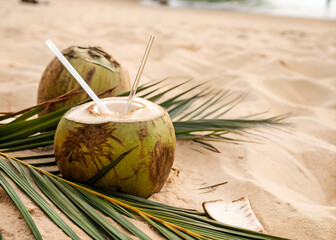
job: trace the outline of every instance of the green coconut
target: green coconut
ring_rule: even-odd
[[[94,184],[96,186],[110,189],[146,198],[153,193],[160,191],[167,179],[173,165],[176,141],[173,124],[166,110],[155,103],[139,98],[135,98],[128,114],[123,114],[128,98],[115,97],[102,99],[103,103],[110,109],[111,113],[100,113],[96,104],[91,102],[72,108],[62,117],[56,130],[54,150],[56,162],[63,177],[78,182],[85,183],[125,152],[135,148]]]
[[[109,97],[116,96],[130,90],[131,85],[129,75],[126,69],[121,66],[113,57],[98,47],[86,47],[72,46],[62,51],[63,54],[71,64],[78,72],[96,94],[102,93],[114,87],[114,90],[100,97]],[[38,103],[44,102],[66,93],[71,90],[80,88],[79,84],[57,58],[55,57],[49,64],[45,70],[40,81],[38,91]],[[40,116],[57,110],[66,107],[79,103],[87,99],[88,95],[84,92],[63,102],[51,106],[47,109],[40,113]]]

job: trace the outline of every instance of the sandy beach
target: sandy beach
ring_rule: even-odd
[[[259,143],[244,143],[239,145],[224,143],[215,143],[220,153],[210,152],[192,143],[178,141],[173,169],[162,191],[154,195],[149,199],[175,206],[202,210],[202,202],[219,199],[229,202],[242,197],[248,198],[256,215],[267,233],[291,239],[336,239],[336,59],[336,21],[276,17],[219,11],[183,9],[143,6],[136,1],[82,0],[49,0],[47,4],[22,4],[18,1],[0,0],[1,5],[0,38],[0,111],[16,111],[36,104],[38,83],[45,68],[54,56],[43,42],[50,38],[61,50],[71,45],[88,46],[100,46],[115,57],[129,71],[132,81],[135,77],[149,36],[154,33],[156,39],[142,77],[142,83],[169,77],[192,78],[196,81],[212,80],[212,84],[217,88],[228,89],[235,93],[249,93],[244,101],[230,113],[230,117],[238,117],[268,110],[267,116],[290,113],[288,120],[292,125],[286,131],[266,130],[267,139]],[[33,239],[29,229],[18,211],[4,191],[0,188],[0,229],[5,239]],[[35,221],[44,239],[69,239],[30,199],[20,192],[21,197]],[[133,222],[154,239],[163,238],[143,222]],[[84,232],[64,217],[66,221],[82,239],[91,239]],[[198,188],[228,181],[209,193],[197,189]]]

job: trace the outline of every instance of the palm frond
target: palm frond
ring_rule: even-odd
[[[89,218],[58,189],[49,179],[44,176],[43,177],[39,174],[34,169],[30,168],[30,171],[34,180],[40,189],[59,209],[76,224],[84,230],[90,236],[95,239],[105,239],[101,232],[97,229],[97,225]]]
[[[131,234],[141,239],[151,239],[133,224],[126,218],[141,219],[146,222],[168,239],[282,239],[267,235],[218,223],[206,217],[205,213],[192,210],[177,208],[122,193],[108,191],[74,183],[52,174],[58,174],[53,154],[42,154],[20,158],[21,160],[9,156],[4,153],[46,146],[53,144],[55,130],[59,121],[63,115],[70,107],[39,117],[35,118],[37,114],[53,104],[56,104],[78,94],[78,89],[46,102],[15,113],[0,113],[0,120],[15,118],[8,123],[0,126],[0,167],[13,181],[17,185],[30,196],[62,230],[73,239],[79,239],[78,237],[34,188],[34,182],[44,194],[48,198],[68,217],[94,239],[103,239],[108,236],[114,239],[131,239],[108,221],[98,213],[97,210],[110,217]],[[228,91],[215,91],[205,83],[189,86],[193,81],[185,80],[178,82],[164,79],[159,81],[142,85],[138,89],[138,96],[154,101],[167,109],[173,121],[177,139],[192,141],[211,151],[218,151],[210,142],[217,141],[235,143],[246,140],[241,139],[240,136],[247,134],[250,130],[260,126],[269,126],[273,127],[285,125],[284,120],[285,116],[279,116],[268,118],[262,118],[258,115],[245,116],[235,119],[223,119],[222,117],[234,108],[244,98],[243,94],[236,96]],[[122,159],[127,152],[110,164],[110,169]],[[9,189],[10,185],[2,181],[4,176],[0,175],[1,185]],[[22,166],[27,166],[34,181],[33,183],[27,172]],[[100,172],[92,181],[104,174]],[[4,159],[11,163],[15,171]]]
[[[75,233],[63,220],[46,201],[30,184],[10,167],[3,159],[0,162],[0,168],[10,177],[12,181],[16,183],[16,185],[20,187],[35,203],[51,218],[65,233],[73,239],[80,239]],[[8,158],[10,156],[4,155]]]
[[[7,181],[4,177],[4,176],[0,174],[0,184],[5,191],[12,200],[18,209],[21,213],[27,224],[31,230],[35,238],[36,239],[41,240],[43,239],[37,227],[30,214],[15,191]],[[1,235],[0,238],[1,239],[2,239]]]
[[[32,107],[27,108],[17,112],[11,113],[0,113],[0,120],[2,120],[14,117],[21,115],[21,116],[16,118],[15,120],[10,123],[12,123],[24,120],[37,114],[46,108],[50,107],[52,105],[57,103],[62,102],[84,91],[79,89],[75,89],[48,101],[44,102]]]
[[[59,181],[53,181],[53,178],[49,178],[62,192],[84,212],[96,223],[113,239],[130,240],[132,239],[123,233],[118,229],[108,222],[107,219],[100,215],[82,196],[77,193],[73,187],[68,184],[65,184]]]
[[[222,117],[242,101],[245,95],[240,95],[236,96],[228,91],[215,91],[205,83],[200,83],[189,86],[192,82],[190,79],[177,82],[166,79],[157,82],[144,84],[138,88],[138,96],[154,101],[166,108],[172,119],[174,124],[177,139],[187,139],[196,141],[209,150],[218,150],[207,141],[240,142],[239,135],[253,128],[264,126],[280,126],[285,125],[284,120],[285,116],[278,116],[270,118],[261,118],[257,115],[253,116],[246,116],[236,119],[223,119]],[[0,150],[7,152],[11,152],[45,146],[53,144],[55,130],[59,121],[63,115],[70,107],[33,119],[29,119],[37,114],[45,108],[53,104],[63,101],[79,93],[79,91],[73,91],[60,97],[16,113],[5,114],[5,116],[17,117],[14,121],[0,126]],[[224,136],[230,133],[230,137]],[[107,94],[105,92],[98,95]],[[127,93],[121,95],[127,95]]]
[[[88,192],[81,189],[77,189],[78,192],[81,193],[90,204],[99,210],[107,216],[111,217],[111,218],[122,226],[126,229],[131,233],[141,239],[147,240],[151,239],[147,235],[137,228],[129,221],[117,211],[117,209],[130,218],[130,214],[133,219],[136,219],[134,215],[133,215],[122,207],[114,203],[112,203],[100,198],[95,195],[91,194]],[[61,182],[60,182],[59,184],[66,184]],[[49,175],[49,178],[54,179],[50,177]],[[53,181],[57,182],[56,180]]]
[[[106,239],[105,234],[113,239],[118,239],[129,240],[130,238],[114,226],[98,213],[88,202],[85,197],[79,194],[77,190],[73,189],[70,185],[59,182],[55,183],[55,179],[48,177],[48,175],[41,175],[38,171],[42,170],[26,164],[24,166],[28,166],[32,176],[36,184],[45,195],[67,216],[76,224],[80,227],[92,237],[95,239]],[[38,198],[34,195],[39,194],[32,188],[26,190],[25,185],[28,185],[28,179],[17,173],[5,162],[2,154],[0,161],[0,168],[38,204],[43,210],[51,208],[40,194]],[[123,220],[118,220],[126,226],[133,228],[132,231],[139,236],[146,236],[141,231],[125,219]],[[57,224],[61,221],[63,221],[56,213],[52,215],[45,211],[50,218]],[[115,218],[119,219],[123,218],[117,211],[109,209],[109,211],[118,217]],[[63,229],[72,239],[79,239],[74,233],[70,235]],[[21,167],[21,163],[14,158],[7,158],[12,160],[14,159]],[[40,205],[42,201],[44,206]],[[122,209],[120,206],[118,210]]]
[[[73,221],[81,227],[88,226],[86,231],[90,232],[94,226],[92,223],[100,225],[98,229],[114,239],[131,239],[107,222],[103,220],[101,215],[97,215],[97,209],[113,219],[130,232],[141,239],[151,239],[139,229],[138,229],[119,213],[121,209],[127,210],[128,214],[135,214],[144,221],[148,223],[164,236],[168,239],[265,239],[285,239],[282,238],[218,223],[206,217],[205,213],[192,210],[184,209],[173,207],[137,197],[116,192],[112,192],[72,182],[30,165],[0,152],[0,167],[19,187],[28,188],[27,180],[12,169],[4,159],[9,158],[29,168],[32,174],[34,181],[50,200],[54,202],[66,215],[73,219],[74,215],[78,217]],[[90,235],[96,239],[100,239],[100,232],[91,232]],[[68,200],[63,201],[63,193]]]

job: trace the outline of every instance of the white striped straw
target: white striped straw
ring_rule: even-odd
[[[81,86],[95,103],[97,104],[102,112],[108,113],[110,112],[107,107],[103,104],[97,96],[83,79],[73,67],[69,62],[62,54],[52,42],[51,40],[48,40],[45,42],[47,45],[56,56],[67,69],[71,74],[78,82]]]

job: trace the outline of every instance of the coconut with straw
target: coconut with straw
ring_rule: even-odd
[[[116,96],[130,90],[131,85],[128,72],[125,68],[120,65],[118,61],[99,47],[88,47],[72,46],[62,51],[62,54],[79,73],[94,92],[98,94],[105,92],[101,97],[109,97]],[[42,103],[80,87],[78,83],[56,57],[49,63],[42,76],[39,85],[37,102]],[[88,98],[87,94],[83,92],[68,100],[52,105],[40,113],[39,116],[82,102]]]
[[[146,198],[161,189],[167,179],[173,163],[176,142],[173,124],[166,110],[155,103],[139,98],[133,98],[151,46],[155,37],[151,37],[130,94],[129,98],[119,97],[106,98],[101,101],[92,91],[81,77],[51,42],[46,43],[94,101],[73,108],[64,115],[58,125],[55,136],[55,159],[62,175],[66,178],[74,181],[93,184],[97,186],[112,189]]]

